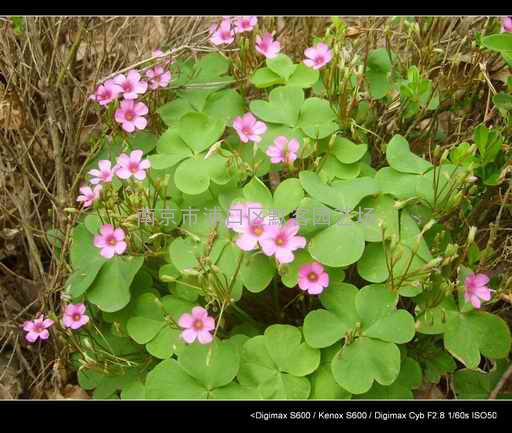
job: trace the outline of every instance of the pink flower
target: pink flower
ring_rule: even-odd
[[[116,176],[122,179],[129,179],[132,175],[138,180],[144,180],[146,176],[145,170],[149,169],[151,165],[150,161],[147,159],[141,160],[143,155],[143,150],[133,150],[129,155],[122,153],[117,159],[117,164],[114,169]]]
[[[151,89],[155,90],[159,87],[163,88],[167,87],[171,79],[171,71],[165,71],[163,67],[157,64],[153,69],[148,69],[146,72],[146,77],[150,79],[150,85]]]
[[[299,148],[299,142],[295,139],[288,140],[285,136],[279,136],[274,139],[274,144],[268,147],[266,153],[271,159],[271,162],[275,164],[279,163],[283,163],[290,164],[297,159],[297,152]]]
[[[238,116],[234,119],[233,124],[234,129],[236,130],[242,142],[247,143],[249,140],[258,143],[262,140],[261,136],[267,131],[267,126],[262,122],[257,120],[252,113],[248,112],[243,115],[243,117]]]
[[[256,43],[255,47],[257,51],[263,55],[268,59],[271,59],[276,57],[280,51],[281,47],[279,42],[273,40],[273,35],[270,33],[266,33],[261,36],[257,35],[256,38]]]
[[[307,58],[304,60],[304,64],[309,67],[315,69],[320,69],[329,62],[332,58],[332,53],[326,44],[320,43],[313,47],[307,48],[304,53]]]
[[[294,219],[289,219],[285,225],[269,225],[264,238],[259,241],[261,247],[264,253],[268,256],[276,255],[275,256],[279,263],[291,263],[294,259],[293,251],[306,247],[306,240],[304,237],[296,235],[300,228]]]
[[[512,32],[512,16],[501,17],[502,24],[501,27],[501,31],[504,32]]]
[[[107,160],[100,160],[98,163],[99,170],[97,169],[93,169],[88,172],[89,176],[90,175],[94,177],[90,180],[91,184],[95,185],[99,183],[111,182],[114,173],[111,167],[111,161]]]
[[[299,269],[298,278],[298,284],[300,289],[308,292],[309,294],[314,295],[322,293],[324,289],[328,286],[329,282],[329,275],[324,271],[324,267],[316,261],[311,263],[302,265]]]
[[[491,289],[487,285],[489,279],[487,275],[480,273],[472,273],[466,277],[464,284],[465,288],[464,297],[466,301],[471,303],[475,308],[479,309],[481,306],[481,300],[488,301],[491,299]]]
[[[122,125],[123,130],[130,133],[136,129],[143,130],[147,125],[147,121],[144,115],[148,114],[148,107],[144,103],[131,100],[123,100],[115,113],[115,120]]]
[[[23,325],[23,330],[27,332],[25,339],[31,343],[34,343],[38,338],[42,340],[47,340],[49,336],[49,331],[46,329],[50,327],[54,324],[54,321],[50,319],[44,319],[44,315],[41,315],[35,319],[31,321],[25,321]]]
[[[236,203],[230,207],[228,216],[226,220],[226,226],[237,233],[244,233],[249,224],[261,218],[263,209],[264,209],[262,204],[257,202],[249,202],[245,203]]]
[[[210,27],[210,42],[215,45],[229,44],[233,42],[235,37],[235,34],[232,28],[231,24],[231,20],[225,18],[219,24],[215,24]]]
[[[116,84],[115,84],[113,80],[108,80],[104,83],[99,85],[96,90],[94,95],[89,98],[96,101],[101,105],[106,105],[112,101],[118,98],[119,94],[122,93],[122,88]]]
[[[63,322],[65,327],[70,328],[74,330],[78,329],[83,326],[89,322],[89,317],[85,314],[86,308],[84,304],[70,304],[66,306],[64,313]]]
[[[147,82],[139,80],[141,77],[139,72],[135,70],[130,70],[127,75],[121,74],[115,77],[113,80],[117,85],[121,87],[123,93],[124,99],[132,100],[137,98],[140,94],[144,94],[147,89]]]
[[[181,315],[177,324],[185,330],[181,334],[181,338],[188,343],[193,343],[197,339],[202,344],[209,344],[213,339],[213,335],[209,332],[215,329],[215,321],[213,318],[208,316],[208,311],[201,307],[197,306],[192,309],[192,314],[185,313]]]
[[[166,57],[169,56],[165,54],[162,50],[158,49],[157,49],[152,52],[152,56],[154,57],[158,57],[163,58],[161,57]],[[170,64],[172,59],[168,58],[164,60],[163,64],[166,65]]]
[[[254,30],[253,29],[257,23],[257,17],[255,16],[240,16],[235,18],[234,23],[235,21],[235,33],[241,33]]]
[[[127,247],[125,240],[125,232],[120,228],[114,229],[112,225],[108,224],[103,224],[100,229],[100,234],[96,235],[95,234],[94,243],[95,246],[101,249],[101,255],[106,258],[109,259],[115,255],[119,255],[123,254]]]
[[[85,186],[80,188],[81,195],[78,196],[76,200],[78,202],[83,202],[83,207],[90,207],[94,201],[95,201],[100,197],[100,193],[102,189],[102,185],[96,185],[93,190],[89,187]]]

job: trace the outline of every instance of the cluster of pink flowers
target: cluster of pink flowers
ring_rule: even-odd
[[[257,23],[257,17],[253,16],[240,16],[236,17],[224,17],[219,23],[213,24],[210,28],[210,42],[214,45],[230,44],[234,41],[236,34],[252,31]]]
[[[228,45],[234,42],[236,34],[252,31],[257,23],[257,17],[253,16],[240,16],[238,17],[224,17],[219,23],[213,24],[210,28],[210,41],[214,46],[224,45]],[[304,64],[309,67],[315,69],[320,69],[332,60],[332,52],[325,43],[319,43],[318,44],[305,50],[305,57]],[[281,45],[279,41],[275,40],[272,33],[267,32],[260,35],[256,35],[255,42],[255,47],[256,51],[268,59],[273,59],[281,52]]]
[[[102,188],[101,184],[111,182],[114,175],[124,180],[133,177],[138,180],[144,180],[146,176],[146,171],[151,165],[148,159],[142,159],[143,151],[139,149],[132,151],[129,155],[124,153],[118,156],[117,163],[113,168],[110,160],[100,160],[98,163],[98,168],[90,170],[88,174],[92,176],[90,183],[96,187],[92,188],[88,186],[82,186],[80,189],[80,194],[75,201],[83,203],[84,208],[90,207],[93,203],[99,199]]]
[[[481,306],[481,301],[489,301],[491,298],[491,289],[487,285],[489,282],[489,277],[482,273],[472,273],[465,278],[464,285],[465,288],[464,295],[466,302],[470,302],[473,306],[475,308],[479,309]]]
[[[163,64],[157,64],[143,71],[149,82],[143,80],[139,71],[135,70],[131,70],[126,74],[120,74],[112,79],[106,81],[98,86],[94,94],[89,98],[104,106],[117,99],[122,95],[123,99],[115,112],[115,121],[120,124],[123,130],[129,133],[139,130],[145,129],[147,125],[147,120],[145,117],[149,111],[147,105],[142,102],[136,102],[137,98],[145,94],[149,86],[153,90],[160,88],[166,88],[171,80],[171,72],[163,67],[171,62],[169,59],[163,61]],[[157,50],[153,52],[153,57],[164,57],[165,55],[161,50]]]
[[[76,200],[82,202],[84,207],[90,207],[95,201],[99,199],[102,188],[101,184],[111,182],[114,175],[123,180],[129,179],[133,176],[136,180],[143,181],[146,177],[146,171],[151,165],[149,159],[142,159],[143,155],[143,151],[139,149],[132,151],[129,155],[124,153],[118,156],[116,165],[113,168],[110,160],[100,160],[98,164],[98,168],[90,170],[88,175],[92,175],[91,184],[96,186],[93,188],[86,186],[79,188],[81,193]],[[110,259],[115,255],[121,255],[127,250],[127,244],[125,240],[125,232],[120,228],[115,228],[109,224],[103,224],[100,229],[100,233],[96,235],[93,242],[95,246],[101,250],[100,254],[105,258]]]
[[[185,313],[181,315],[178,321],[179,326],[184,329],[181,334],[181,338],[187,343],[191,344],[197,339],[202,344],[208,344],[212,342],[214,336],[210,333],[215,329],[215,321],[213,317],[208,316],[208,312],[204,307],[197,306],[192,309],[191,314]]]
[[[48,318],[45,319],[44,315],[42,314],[32,320],[23,322],[23,329],[26,333],[25,337],[28,342],[33,343],[39,339],[42,340],[47,340],[49,337],[49,328],[54,325],[54,321]],[[62,319],[63,327],[73,329],[71,330],[76,330],[87,324],[89,321],[89,317],[85,314],[86,308],[84,304],[70,304],[66,306]]]
[[[272,224],[268,216],[262,216],[261,211],[263,208],[261,203],[249,202],[247,203],[238,203],[232,206],[229,210],[229,214],[226,224],[229,228],[239,234],[235,242],[239,248],[245,251],[251,251],[255,249],[259,246],[265,255],[270,256],[274,256],[279,263],[284,264],[293,262],[295,257],[293,252],[306,246],[306,238],[297,235],[300,228],[294,219],[289,219],[285,224]]]

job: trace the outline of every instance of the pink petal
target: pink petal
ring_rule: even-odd
[[[125,241],[118,241],[114,247],[113,246],[115,253],[117,253],[119,255],[123,254],[127,248],[127,245]]]
[[[113,234],[114,230],[113,226],[110,224],[103,224],[100,229],[100,233],[104,236],[108,236],[112,234]]]
[[[329,284],[329,276],[328,274],[324,272],[325,273],[320,274],[318,281],[322,286],[327,287]]]
[[[178,325],[183,328],[190,328],[193,326],[194,320],[194,319],[191,314],[187,313],[185,313],[181,315],[178,321]]]
[[[39,334],[31,331],[32,332],[28,332],[25,337],[27,341],[28,341],[31,343],[35,342],[39,337]]]
[[[122,129],[130,133],[134,131],[135,129],[135,127],[134,122],[132,122],[126,121],[122,123]]]
[[[213,336],[209,333],[211,332],[204,330],[202,330],[198,332],[198,341],[202,344],[206,344],[210,343],[213,339]]]
[[[488,301],[491,299],[491,291],[488,289],[483,287],[479,287],[474,291],[474,295],[478,296],[479,298],[483,300]]]
[[[118,228],[113,231],[113,236],[115,240],[120,241],[121,241],[125,239],[125,234],[123,230],[124,229]]]
[[[322,293],[324,290],[324,286],[318,282],[312,282],[308,290],[308,293],[314,295]]]
[[[147,106],[143,103],[141,102],[139,102],[135,104],[134,109],[135,113],[140,116],[142,116],[148,114],[149,111]]]
[[[100,160],[98,163],[99,169],[102,171],[110,171],[111,167],[111,161],[109,160]],[[99,175],[99,172],[98,173]]]
[[[470,299],[473,306],[478,309],[481,307],[481,303],[479,298],[476,296],[472,295]]]
[[[101,235],[95,235],[94,240],[94,246],[99,247],[97,248],[102,248],[106,246],[106,242],[104,237]]]
[[[257,121],[253,127],[253,132],[256,134],[260,135],[264,134],[267,130],[267,128],[266,124],[260,121]]]
[[[474,276],[473,281],[476,286],[484,286],[489,282],[489,278],[487,275],[480,273],[479,273]]]
[[[147,124],[148,123],[146,118],[142,117],[136,117],[133,122],[136,128],[140,130],[142,130],[146,128]]]
[[[130,154],[130,161],[133,162],[139,162],[141,159],[143,155],[143,151],[139,149],[135,150],[133,150]]]
[[[63,320],[64,326],[68,328],[71,327],[74,322],[74,321],[71,315],[64,315]]]
[[[296,153],[299,149],[300,145],[297,139],[291,139],[288,143],[288,148],[290,152]]]
[[[241,250],[246,251],[251,251],[257,248],[258,239],[257,238],[248,233],[242,233],[236,240],[236,244]]]
[[[122,179],[128,179],[132,174],[127,168],[123,166],[124,167],[119,167],[116,171],[116,176],[117,176]]]
[[[140,79],[140,75],[138,71],[134,70],[131,70],[127,73],[127,77],[129,81],[131,81],[138,82]]]
[[[293,251],[299,249],[304,248],[306,245],[306,240],[304,237],[300,236],[296,236],[290,239],[289,238],[287,245],[289,249]]]
[[[144,170],[139,170],[134,173],[133,172],[134,177],[138,180],[144,180],[146,176],[146,174]]]
[[[23,325],[23,330],[26,331],[32,331],[34,325],[32,321],[25,321]]]
[[[110,246],[106,246],[102,248],[100,253],[104,258],[111,259],[114,255],[115,251],[114,247]]]
[[[203,329],[207,331],[210,331],[215,329],[215,320],[211,317],[206,317],[203,321],[204,327]]]
[[[54,321],[50,319],[45,319],[43,322],[43,324],[44,328],[48,328],[52,326],[54,323]]]
[[[141,161],[139,165],[139,168],[142,169],[149,169],[151,166],[150,160],[146,159],[142,161]]]
[[[196,320],[199,319],[203,319],[207,317],[208,315],[208,314],[207,310],[202,307],[198,306],[197,306],[192,309],[192,315]]]
[[[307,66],[313,68],[315,68],[315,64],[313,60],[306,59],[302,62]]]
[[[197,332],[193,329],[185,329],[181,334],[182,339],[189,344],[194,342],[197,336]]]
[[[306,48],[304,52],[305,56],[311,59],[313,59],[316,55],[317,52],[315,48]]]
[[[43,340],[45,340],[49,338],[49,334],[48,330],[45,329],[39,333],[39,338]]]
[[[284,264],[293,262],[294,258],[294,254],[289,250],[285,248],[277,248],[275,255],[276,259],[281,263]]]

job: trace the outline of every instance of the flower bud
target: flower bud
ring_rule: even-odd
[[[475,226],[471,226],[468,233],[467,242],[468,245],[474,242],[476,233],[477,231],[477,227]]]
[[[174,282],[178,279],[177,278],[171,275],[161,275],[160,277],[159,275],[159,280],[163,282],[170,283]]]

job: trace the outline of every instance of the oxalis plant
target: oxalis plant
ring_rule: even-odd
[[[506,367],[511,341],[508,325],[496,315],[482,310],[496,296],[488,277],[473,267],[465,252],[474,242],[475,229],[470,229],[465,244],[451,243],[440,218],[460,206],[474,179],[476,143],[462,143],[454,153],[441,155],[435,164],[411,151],[408,139],[397,133],[383,145],[386,160],[374,166],[362,123],[340,104],[340,80],[370,100],[380,100],[394,85],[405,98],[405,118],[436,105],[431,86],[412,68],[406,77],[392,76],[393,54],[382,48],[369,52],[365,75],[361,75],[363,59],[352,60],[360,74],[346,77],[341,22],[335,20],[323,39],[314,42],[297,63],[282,51],[279,41],[259,28],[256,17],[226,18],[212,27],[210,40],[214,46],[235,45],[239,48],[229,57],[220,50],[191,59],[157,51],[145,69],[132,70],[99,84],[93,96],[106,127],[86,167],[87,175],[77,200],[69,261],[71,273],[65,287],[66,307],[62,318],[40,316],[24,324],[29,342],[48,339],[52,332],[68,339],[81,388],[94,391],[94,398],[178,399],[305,399],[410,398],[421,385],[451,378],[458,397],[486,396]],[[476,391],[467,383],[481,383]]]

